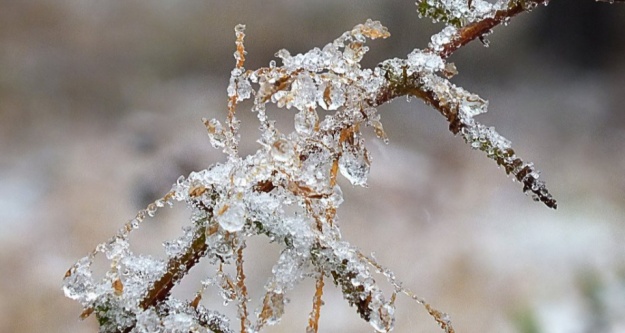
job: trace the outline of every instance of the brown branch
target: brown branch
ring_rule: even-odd
[[[316,289],[315,294],[313,298],[313,308],[309,317],[309,323],[307,332],[312,332],[317,333],[318,331],[319,322],[321,306],[323,305],[322,299],[324,283],[323,279],[324,275],[323,270],[321,270],[316,282]]]
[[[240,308],[241,314],[240,322],[241,326],[241,332],[243,333],[248,332],[249,322],[248,318],[247,301],[248,295],[247,288],[245,284],[245,276],[243,268],[243,250],[244,246],[242,243],[237,250],[236,268],[237,276],[237,286],[238,300]]]

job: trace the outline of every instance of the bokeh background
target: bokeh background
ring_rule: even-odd
[[[488,49],[475,42],[452,56],[461,74],[452,81],[490,100],[490,112],[479,119],[512,140],[517,152],[528,161],[534,161],[560,205],[555,211],[533,202],[492,162],[451,135],[442,116],[419,101],[400,99],[379,109],[391,142],[388,146],[370,136],[369,146],[374,158],[369,188],[354,188],[343,180],[346,201],[339,212],[344,237],[395,271],[404,284],[439,309],[449,313],[458,332],[584,333],[597,332],[625,332],[625,33],[625,5],[610,5],[587,0],[560,0],[519,17],[492,33]],[[391,31],[391,39],[373,42],[363,64],[370,67],[387,58],[404,56],[416,47],[422,48],[441,26],[418,18],[413,1],[299,1],[279,0],[253,1],[75,0],[3,0],[0,5],[0,332],[96,332],[95,318],[79,321],[80,305],[62,296],[61,279],[70,265],[108,237],[141,208],[167,191],[178,176],[225,159],[221,153],[211,148],[200,118],[225,116],[227,79],[234,62],[234,25],[247,23],[247,69],[266,65],[280,47],[296,53],[324,45],[367,18],[381,20]],[[177,237],[186,217],[183,206],[164,211],[134,235],[134,250],[158,255],[161,241]],[[321,315],[321,332],[372,332],[331,285],[327,289]],[[257,300],[278,250],[260,240],[251,242],[246,267],[252,294]],[[293,293],[283,323],[268,332],[304,331],[311,303],[314,283],[306,282]],[[400,300],[396,332],[439,332],[434,323],[418,305]],[[181,297],[190,296],[212,267],[199,266],[175,291]],[[256,124],[254,116],[243,112],[245,153],[255,150]],[[292,110],[276,110],[271,115],[286,123],[292,121]],[[221,306],[214,291],[209,291],[205,304]]]

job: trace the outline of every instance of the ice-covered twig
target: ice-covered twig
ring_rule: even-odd
[[[488,102],[480,97],[454,85],[436,73],[451,77],[457,73],[454,64],[446,62],[446,58],[459,48],[473,40],[481,38],[495,26],[509,21],[511,17],[534,8],[539,4],[548,2],[544,0],[534,0],[500,1],[493,5],[481,0],[472,2],[472,6],[467,5],[455,5],[456,11],[448,11],[450,5],[464,0],[441,0],[437,1],[421,1],[417,2],[420,13],[436,20],[446,21],[453,12],[466,20],[456,26],[449,25],[433,36],[427,48],[423,50],[416,49],[405,59],[391,59],[384,62],[379,66],[385,71],[386,85],[375,98],[369,101],[372,106],[377,106],[397,97],[406,95],[418,97],[437,110],[449,121],[452,133],[461,135],[472,148],[483,151],[510,175],[523,184],[523,191],[532,193],[533,198],[551,208],[557,208],[557,203],[547,189],[543,181],[538,180],[539,174],[532,164],[525,162],[517,156],[509,141],[494,130],[479,123],[473,117],[487,111]],[[461,15],[463,11],[472,15]]]
[[[436,40],[441,35],[435,35],[431,38],[436,46],[430,50],[437,52],[443,58],[447,58],[458,49],[476,39],[481,39],[491,32],[491,29],[501,24],[507,24],[512,17],[531,10],[541,4],[547,4],[550,0],[498,0],[494,5],[482,0],[417,0],[417,6],[420,16],[428,17],[436,21],[441,21],[448,24],[443,33],[448,35],[449,39],[438,44]]]
[[[388,141],[376,108],[399,96],[416,96],[437,110],[447,119],[454,134],[460,134],[471,147],[482,151],[516,179],[540,201],[555,209],[556,203],[538,177],[533,165],[518,158],[507,140],[494,130],[479,123],[473,118],[487,110],[488,102],[448,81],[458,71],[446,58],[471,40],[480,39],[493,27],[547,0],[501,0],[493,4],[480,0],[428,0],[417,2],[420,14],[448,24],[424,49],[416,49],[403,59],[388,59],[373,69],[361,68],[360,63],[368,48],[365,44],[368,39],[385,38],[390,34],[380,22],[370,20],[356,26],[322,48],[315,48],[303,54],[292,55],[284,49],[275,54],[283,64],[272,61],[269,66],[253,70],[245,70],[244,25],[236,26],[236,62],[228,88],[228,111],[224,125],[216,119],[204,120],[212,146],[227,154],[227,160],[179,179],[168,194],[142,210],[113,237],[74,264],[65,275],[63,288],[66,296],[82,304],[84,318],[95,313],[102,332],[232,332],[229,318],[202,305],[202,294],[207,287],[216,287],[226,303],[237,303],[240,332],[257,332],[280,321],[288,299],[286,295],[303,279],[316,278],[316,287],[307,331],[316,332],[323,302],[322,297],[326,279],[334,282],[359,315],[380,333],[393,330],[396,295],[404,294],[419,302],[447,333],[453,332],[449,318],[403,287],[393,274],[343,239],[338,226],[338,209],[344,198],[336,177],[342,174],[352,185],[366,186],[371,162],[361,130],[370,127],[381,140]],[[175,201],[186,203],[192,213],[190,221],[179,238],[164,242],[166,259],[133,254],[127,236],[160,208]],[[262,236],[279,245],[281,250],[256,311],[251,312],[242,259],[247,238]],[[239,121],[236,117],[237,103],[251,98],[260,124],[259,150],[247,156],[239,156]],[[219,267],[205,281],[193,300],[179,300],[171,296],[172,289],[201,258]],[[265,110],[268,103],[294,111],[294,132],[282,133]],[[91,267],[97,255],[105,255],[111,268],[101,277],[95,277]],[[375,280],[371,267],[386,277],[395,289],[389,298]],[[237,272],[233,278],[222,269],[231,264]]]

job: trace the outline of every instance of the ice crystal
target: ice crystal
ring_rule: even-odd
[[[363,186],[366,185],[367,177],[369,173],[370,165],[370,160],[368,152],[364,148],[358,149],[354,147],[351,147],[344,149],[339,160],[339,167],[342,175],[350,181],[354,185],[359,185]]]

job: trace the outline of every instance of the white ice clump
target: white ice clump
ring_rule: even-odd
[[[428,46],[431,49],[436,52],[440,52],[443,51],[445,44],[450,43],[457,33],[457,29],[453,26],[446,26],[442,31],[432,36],[431,37],[431,41]]]
[[[246,213],[246,209],[244,203],[240,201],[240,194],[237,199],[231,200],[227,200],[217,205],[216,207],[218,211],[216,217],[216,219],[219,224],[225,231],[232,232],[236,232],[241,230],[245,224]]]
[[[163,328],[161,324],[161,319],[158,313],[152,308],[147,309],[147,310],[139,312],[136,316],[137,323],[133,331],[137,333],[148,333],[163,332]]]
[[[114,237],[114,238],[105,243],[99,245],[98,249],[106,255],[107,259],[111,260],[120,258],[128,254],[129,244],[125,238],[119,237]]]
[[[416,49],[407,55],[407,63],[412,71],[421,73],[425,71],[426,72],[433,73],[441,71],[445,68],[445,61],[437,54]]]

